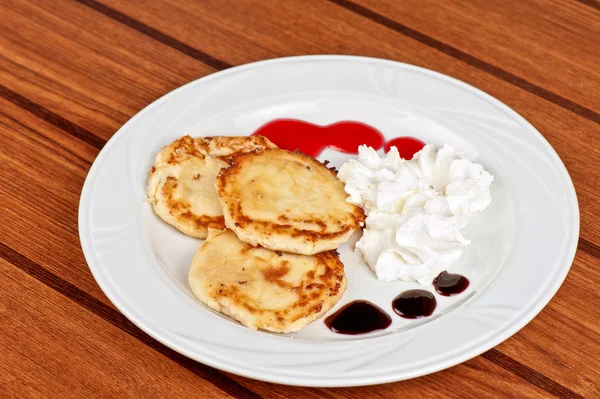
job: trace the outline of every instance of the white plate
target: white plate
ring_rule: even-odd
[[[90,171],[81,196],[79,215],[80,238],[85,257],[100,287],[121,312],[152,337],[186,356],[219,369],[252,378],[286,384],[313,386],[350,386],[383,383],[420,376],[455,365],[492,348],[519,330],[547,304],[566,276],[575,254],[579,231],[579,215],[575,191],[564,165],[542,135],[519,115],[490,96],[462,82],[422,68],[384,60],[341,56],[308,56],[265,61],[223,71],[185,85],[154,102],[126,123],[104,147]],[[416,321],[402,319],[392,312],[391,301],[398,293],[419,284],[379,282],[353,252],[350,243],[340,248],[349,283],[345,296],[330,313],[354,299],[368,299],[390,313],[394,322],[386,331],[362,336],[336,335],[319,319],[297,334],[281,335],[253,331],[213,312],[195,300],[187,284],[187,271],[200,240],[186,237],[157,218],[144,200],[148,171],[160,147],[183,135],[244,135],[275,118],[296,118],[323,125],[346,119],[364,122],[379,129],[387,139],[410,135],[431,143],[449,143],[474,156],[494,176],[492,205],[470,223],[465,235],[473,240],[453,270],[467,276],[472,282],[467,292],[452,298],[436,296],[439,305],[432,317]],[[348,156],[328,149],[319,157],[339,166]]]

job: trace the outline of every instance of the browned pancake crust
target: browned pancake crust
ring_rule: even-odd
[[[210,192],[216,175],[220,168],[227,166],[224,161],[212,159],[202,152],[196,141],[191,136],[183,136],[161,150],[157,156],[149,173],[148,198],[156,214],[185,234],[195,237],[202,238],[206,237],[208,228],[224,229],[224,219],[218,203],[207,207],[201,207],[202,211],[198,212],[198,206],[194,207],[193,203],[198,201],[195,195],[189,195],[190,190],[198,189],[200,193]],[[215,198],[211,201],[219,201],[214,193],[200,201],[207,204],[211,196]]]
[[[261,136],[247,137],[211,137],[194,139],[189,136],[184,136],[163,148],[156,158],[153,166],[149,173],[148,198],[156,214],[182,232],[193,237],[205,238],[209,228],[220,229],[225,228],[220,201],[214,187],[216,175],[222,167],[226,167],[228,158],[244,152],[274,147],[273,143]]]
[[[346,287],[346,280],[343,265],[335,251],[329,251],[310,256],[274,252],[242,243],[233,232],[226,230],[221,232],[211,233],[194,258],[190,272],[190,284],[196,297],[208,306],[225,314],[239,321],[250,328],[258,328],[276,332],[288,332],[297,331],[329,310],[341,297]]]
[[[171,214],[172,216],[181,220],[190,222],[199,230],[206,231],[210,228],[217,229],[224,229],[224,217],[221,215],[217,216],[199,215],[194,214],[191,210],[191,204],[185,200],[174,198],[173,194],[177,188],[178,184],[177,179],[169,175],[166,180],[161,189],[167,205],[171,210]]]
[[[270,155],[290,157],[304,165],[307,170],[322,174],[328,174],[337,182],[337,173],[334,168],[330,169],[315,159],[300,153],[294,153],[279,149],[268,149],[263,151],[238,154],[229,160],[229,167],[222,169],[217,177],[216,187],[224,208],[224,212],[230,219],[226,218],[226,226],[236,232],[242,241],[246,241],[245,235],[239,232],[244,231],[252,231],[263,238],[255,242],[247,241],[254,245],[261,245],[269,249],[309,254],[316,253],[308,251],[296,251],[287,246],[278,246],[276,241],[278,236],[293,240],[301,246],[309,247],[325,241],[333,241],[349,234],[360,228],[365,219],[364,212],[358,207],[344,202],[347,196],[343,190],[343,185],[340,181],[337,189],[341,191],[341,204],[336,204],[332,214],[339,208],[343,214],[337,219],[333,218],[328,220],[313,217],[309,214],[303,214],[296,217],[291,216],[284,208],[276,219],[258,219],[249,216],[244,208],[242,199],[249,195],[253,195],[249,186],[237,181],[239,175],[247,165],[263,162],[268,163]],[[326,250],[336,249],[338,245],[331,246]],[[278,196],[276,192],[268,195]],[[261,160],[256,159],[261,156]]]
[[[198,145],[205,154],[227,161],[240,154],[255,151],[259,151],[270,148],[279,148],[264,136],[256,135],[258,136],[210,136],[196,139]]]

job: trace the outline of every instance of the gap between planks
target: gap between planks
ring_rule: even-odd
[[[596,10],[600,11],[600,2],[599,2],[595,0],[574,0],[580,3],[595,9]]]
[[[363,6],[359,5],[347,0],[325,0],[331,3],[335,4],[363,17],[395,31],[452,57],[531,93],[594,122],[600,124],[600,114],[592,110],[542,87],[534,84],[519,76],[513,74],[467,53],[411,28]]]
[[[534,84],[520,77],[451,46],[360,5],[347,0],[325,0],[331,3],[344,8],[360,16],[399,33],[448,55],[477,69],[494,76],[515,86],[527,91],[536,96],[542,98],[591,121],[600,124],[600,114],[592,110],[542,87]],[[74,0],[147,36],[204,63],[218,70],[223,70],[233,66],[216,58],[143,23],[95,0]]]

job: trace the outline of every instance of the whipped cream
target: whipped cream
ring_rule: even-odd
[[[434,145],[427,145],[409,161],[402,159],[394,146],[385,156],[380,156],[372,147],[360,146],[358,159],[346,162],[340,169],[338,176],[345,184],[345,189],[349,196],[347,201],[362,207],[367,215],[363,236],[357,244],[356,249],[381,281],[397,280],[418,281],[422,284],[428,283],[443,270],[448,270],[462,254],[462,248],[471,243],[460,234],[471,214],[485,209],[491,202],[490,187],[493,177],[478,164],[471,162],[451,145],[447,144],[440,148]]]

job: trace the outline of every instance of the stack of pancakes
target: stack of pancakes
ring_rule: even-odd
[[[340,299],[346,287],[344,267],[336,251],[365,220],[361,209],[347,202],[343,184],[332,170],[313,158],[280,149],[263,136],[193,138],[184,136],[162,150],[157,156],[149,174],[148,199],[157,215],[183,233],[198,238],[206,238],[193,259],[189,275],[189,283],[194,294],[200,301],[251,328],[280,332],[294,332],[323,315]]]

